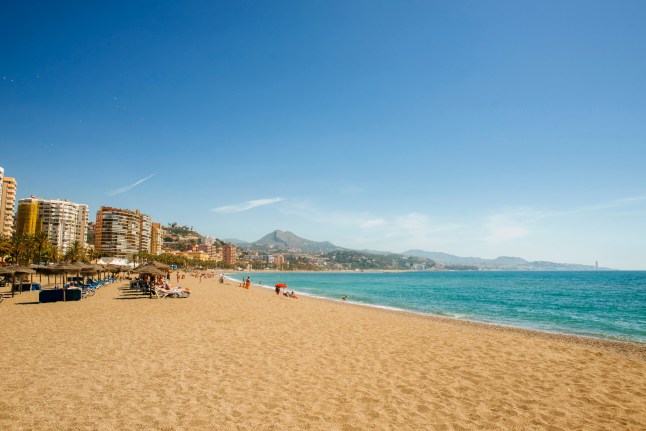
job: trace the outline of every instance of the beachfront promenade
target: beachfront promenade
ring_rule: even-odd
[[[78,302],[38,304],[38,292],[27,292],[0,303],[0,350],[4,364],[0,381],[0,429],[185,430],[237,429],[314,430],[480,430],[484,429],[599,430],[643,430],[646,425],[646,359],[644,347],[615,348],[612,344],[510,330],[308,298],[290,299],[261,288],[242,289],[231,283],[219,284],[217,278],[199,280],[189,276],[179,284],[192,290],[190,298],[150,299],[127,288],[127,281],[102,287],[91,297]]]

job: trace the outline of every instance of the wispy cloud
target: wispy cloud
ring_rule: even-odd
[[[541,217],[526,209],[519,209],[517,210],[508,210],[504,212],[492,215],[488,219],[485,225],[488,234],[483,239],[490,243],[499,243],[523,238],[530,235],[531,231],[529,227],[534,221]]]
[[[384,215],[327,208],[320,208],[307,202],[290,202],[289,206],[282,207],[281,211],[290,216],[295,216],[322,226],[326,226],[333,229],[336,234],[341,236],[342,245],[356,247],[394,247],[401,249],[418,247],[422,244],[436,244],[440,241],[445,242],[453,237],[460,231],[466,229],[467,225],[450,222],[442,222],[432,219],[429,215],[416,212]]]
[[[387,224],[386,220],[382,218],[373,218],[375,219],[370,219],[366,220],[359,224],[359,227],[363,229],[369,229],[378,227]]]
[[[544,220],[583,215],[589,213],[627,206],[646,201],[646,196],[635,196],[625,198],[567,209],[555,210],[539,210],[527,207],[513,208],[507,208],[490,215],[484,225],[487,233],[482,239],[491,243],[498,243],[520,239],[531,235],[533,227],[538,223]]]
[[[211,209],[211,211],[219,213],[234,213],[246,211],[258,207],[273,204],[282,201],[283,199],[279,197],[275,197],[273,198],[259,199],[255,200],[251,200],[238,204],[234,204],[222,206]]]
[[[155,173],[152,174],[139,180],[134,183],[117,189],[109,192],[107,194],[111,196],[121,194],[126,192],[130,190],[148,180],[157,174]]]

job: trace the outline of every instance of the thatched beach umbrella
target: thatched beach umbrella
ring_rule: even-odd
[[[3,276],[12,275],[14,280],[15,280],[15,273],[13,267],[7,266],[9,267],[0,267],[0,275],[5,275]],[[12,286],[11,290],[12,298],[14,295],[13,282],[12,280]]]
[[[12,297],[14,296],[14,292],[15,276],[18,275],[20,276],[25,275],[29,275],[34,274],[37,272],[36,271],[28,267],[19,266],[15,266],[12,268],[13,270],[12,295]],[[20,290],[21,295],[22,293],[22,277],[20,277],[20,283],[21,281]]]
[[[42,275],[43,273],[47,274],[47,268],[49,268],[45,265],[35,264],[31,264],[29,267],[32,269],[36,271],[36,272],[39,276],[39,283],[42,283]]]
[[[156,267],[162,270],[166,271],[170,270],[170,266],[161,262],[155,261],[150,262]]]
[[[63,274],[62,284],[63,290],[63,301],[66,302],[66,291],[65,287],[66,277],[67,273],[71,272],[80,271],[80,266],[74,264],[68,263],[59,263],[52,268]]]
[[[141,275],[160,276],[165,275],[165,272],[161,269],[151,264],[144,264],[136,268],[133,272],[138,273]],[[152,298],[152,289],[149,289],[150,298]]]

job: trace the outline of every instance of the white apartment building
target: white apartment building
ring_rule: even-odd
[[[41,232],[45,232],[53,245],[63,253],[67,252],[72,244],[76,241],[84,248],[87,244],[88,216],[89,210],[87,205],[59,199],[49,200],[32,197],[19,200],[16,227],[18,234],[35,234]],[[27,223],[27,220],[34,219],[26,213],[38,211],[35,222]]]
[[[7,236],[12,236],[14,232],[14,219],[17,183],[15,179],[10,177],[0,178],[0,234]]]

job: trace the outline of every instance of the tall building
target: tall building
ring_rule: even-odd
[[[150,253],[154,255],[158,255],[162,253],[163,236],[164,232],[161,223],[152,223],[151,234],[151,249]]]
[[[152,236],[153,225],[151,217],[142,213],[138,210],[129,210],[102,206],[97,213],[95,229],[95,247],[97,251],[106,256],[124,257],[128,258],[135,254],[146,252],[150,253],[153,241]]]
[[[10,177],[2,177],[0,181],[0,234],[8,236],[12,236],[14,232],[14,215],[16,199],[16,190],[17,184],[15,179]]]
[[[229,265],[233,265],[237,263],[237,249],[236,245],[231,243],[228,243],[223,245],[223,259],[224,263]]]
[[[68,200],[48,200],[32,197],[19,200],[15,226],[17,235],[45,232],[53,245],[63,253],[68,251],[73,242],[78,242],[84,248],[87,244],[88,214],[88,205],[75,203]]]
[[[35,234],[40,225],[38,221],[38,200],[33,197],[26,199],[21,199],[18,203],[18,209],[15,222],[16,235],[31,234]]]

